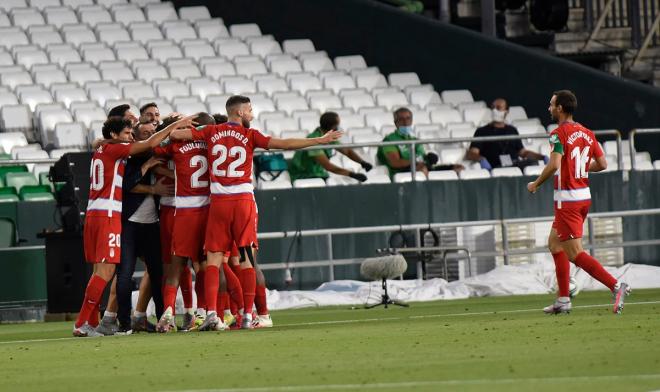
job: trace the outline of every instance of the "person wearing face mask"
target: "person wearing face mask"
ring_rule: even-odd
[[[335,153],[335,149],[324,149],[322,150],[307,150],[297,151],[289,163],[289,172],[292,182],[298,179],[317,178],[327,179],[329,176],[328,172],[350,177],[364,183],[367,179],[366,175],[362,173],[356,173],[333,164],[330,159]],[[326,112],[320,118],[320,126],[307,136],[309,138],[321,137],[330,130],[340,130],[340,119],[337,113],[331,112]],[[367,172],[372,169],[372,165],[361,158],[353,149],[347,148],[338,149],[338,151],[363,167]],[[330,144],[339,144],[337,141]]]
[[[511,140],[480,142],[476,141],[471,143],[466,154],[466,159],[480,163],[481,167],[489,170],[500,167],[516,166],[522,168],[526,166],[538,164],[539,160],[547,161],[548,157],[529,150],[525,149],[521,139],[516,140]],[[506,123],[506,117],[508,113],[509,106],[506,100],[502,98],[496,98],[492,104],[492,122],[482,127],[478,128],[475,132],[474,137],[500,136],[511,135],[519,135],[516,128]]]
[[[400,172],[406,172],[410,171],[411,159],[410,145],[390,145],[379,147],[377,151],[377,158],[380,163],[388,167],[390,176]],[[395,131],[387,135],[383,140],[385,142],[407,140],[417,140],[413,135],[413,113],[407,108],[398,108],[394,113],[394,123],[396,127]],[[430,165],[437,163],[437,155],[433,154],[425,155],[424,147],[418,143],[415,147],[416,170],[420,171],[428,176],[427,160]]]

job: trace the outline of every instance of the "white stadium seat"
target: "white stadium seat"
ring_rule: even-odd
[[[477,126],[482,126],[491,122],[492,120],[492,113],[491,109],[485,108],[468,108],[470,109],[465,109],[463,113],[464,121],[473,123]]]
[[[459,178],[457,173],[453,170],[433,170],[435,171],[430,171],[428,176],[428,180],[458,180]]]
[[[334,61],[336,68],[348,71],[355,69],[362,69],[367,67],[366,61],[364,59],[362,55],[352,55],[348,56],[340,56],[336,57]]]
[[[405,72],[403,73],[392,73],[388,75],[388,81],[390,86],[395,86],[401,89],[411,86],[416,86],[422,84],[417,74],[413,72]]]
[[[298,123],[295,119],[286,117],[284,118],[277,118],[269,119],[265,121],[265,126],[264,130],[278,137],[280,136],[283,131],[298,131]]]
[[[285,53],[289,53],[297,57],[300,53],[309,52],[314,52],[315,48],[313,42],[308,39],[292,39],[288,40],[284,40],[282,44],[283,49]]]
[[[178,16],[171,2],[164,2],[160,3],[156,2],[155,3],[149,4],[144,8],[147,20],[153,21],[160,24],[165,21],[173,20],[177,20]]]
[[[311,178],[307,179],[300,179],[293,181],[293,188],[308,188],[325,187],[326,185],[325,181],[323,179],[319,178]]]
[[[442,91],[441,96],[443,102],[451,104],[455,106],[462,103],[473,102],[474,100],[472,95],[469,90],[445,90],[447,91]]]
[[[254,23],[249,23],[245,24],[235,24],[230,26],[229,29],[230,34],[232,37],[239,38],[243,40],[248,37],[254,37],[261,36],[262,33],[258,25]]]
[[[54,134],[55,138],[54,143],[57,148],[76,147],[83,148],[87,143],[87,134],[85,125],[82,123],[58,123],[55,127]]]
[[[104,121],[106,118],[106,114],[103,109],[97,108],[95,109],[80,109],[75,111],[74,114],[75,121],[83,123],[88,129],[93,121]]]
[[[394,174],[393,181],[395,183],[403,183],[412,182],[412,174],[409,172],[405,172],[403,173],[398,173]],[[417,171],[415,174],[415,180],[419,182],[427,180],[426,176],[421,172]]]
[[[485,169],[467,169],[460,172],[459,173],[459,178],[463,180],[480,179],[492,178],[491,177],[491,175],[489,171]]]
[[[28,128],[32,128],[32,116],[30,108],[28,105],[4,105],[0,110],[0,117],[2,126],[5,130],[9,129],[20,128],[24,129]]]
[[[262,41],[256,41],[249,44],[251,54],[260,56],[260,57],[264,58],[269,55],[276,54],[281,54],[282,50],[279,42],[272,40],[266,40]]]
[[[413,91],[410,95],[410,103],[418,106],[422,108],[426,108],[430,105],[435,104],[443,104],[438,93],[434,91],[430,91],[426,90],[427,91]]]
[[[521,170],[517,167],[501,167],[499,168],[494,168],[491,173],[493,177],[515,177],[522,176],[522,174]]]
[[[318,96],[310,98],[310,108],[318,110],[322,113],[330,110],[334,110],[336,111],[342,107],[341,101],[338,97],[333,95],[329,96]]]
[[[459,122],[463,122],[463,118],[461,114],[458,110],[452,109],[447,110],[437,110],[431,111],[431,119],[432,123],[437,124],[441,124],[445,127],[448,123]]]
[[[390,110],[394,110],[400,107],[405,107],[409,105],[407,98],[404,93],[400,92],[395,93],[390,93],[380,94],[376,96],[376,103],[378,106],[382,106],[386,107]]]
[[[192,22],[198,20],[203,20],[211,18],[210,12],[206,6],[188,6],[179,8],[179,18],[183,20],[187,20]]]

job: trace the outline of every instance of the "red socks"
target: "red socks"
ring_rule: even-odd
[[[201,269],[196,273],[195,286],[195,290],[197,298],[197,309],[206,309],[205,290],[204,288],[205,284],[205,270]]]
[[[251,313],[254,304],[256,283],[256,274],[254,268],[249,268],[247,269],[241,269],[241,273],[240,277],[241,285],[243,290],[244,304],[244,312]]]
[[[175,306],[177,290],[177,287],[172,285],[165,285],[163,289],[163,300],[164,310],[171,306],[173,313],[175,310]]]
[[[186,265],[181,272],[179,281],[183,299],[184,308],[189,309],[193,308],[192,287],[192,273],[190,268]]]
[[[255,299],[255,303],[257,310],[257,315],[267,315],[268,313],[267,303],[266,296],[266,285],[257,285],[256,288]]]
[[[235,303],[236,308],[243,308],[244,306],[243,292],[240,280],[235,274],[231,268],[228,263],[223,263],[223,269],[227,283],[227,289],[228,293],[231,297],[231,301]],[[237,313],[232,312],[233,315]]]
[[[603,268],[601,264],[594,258],[585,252],[582,252],[576,256],[574,262],[577,266],[581,268],[591,276],[603,284],[611,290],[614,290],[617,280]]]
[[[89,318],[88,323],[91,326],[95,328],[99,325],[99,310],[100,300],[99,300],[93,310]]]
[[[225,309],[229,308],[230,299],[229,294],[225,291],[220,291],[217,296],[218,300],[218,314],[223,314]]]
[[[559,291],[559,297],[569,297],[570,265],[569,259],[564,251],[557,252],[559,253],[552,254],[554,261],[556,269],[556,274]]]
[[[207,265],[205,270],[204,293],[205,291],[206,307],[207,312],[217,312],[217,298],[219,286],[219,270],[218,266],[211,265]]]
[[[94,274],[90,279],[85,292],[85,296],[75,324],[76,329],[80,327],[86,322],[89,322],[93,311],[97,308],[97,314],[96,318],[98,321],[98,303],[99,303],[107,282],[99,276]]]

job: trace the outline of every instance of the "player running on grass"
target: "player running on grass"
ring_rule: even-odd
[[[145,152],[156,147],[177,127],[189,127],[193,124],[190,118],[185,118],[171,125],[161,132],[155,134],[146,140],[133,143],[131,122],[123,119],[110,119],[105,122],[102,131],[105,139],[109,141],[97,148],[93,155],[90,167],[90,192],[84,228],[84,249],[86,261],[94,264],[93,273],[89,281],[81,308],[73,329],[73,335],[78,337],[95,336],[103,336],[94,330],[98,322],[98,308],[101,297],[108,281],[113,277],[116,265],[120,260],[121,243],[122,179],[126,160],[129,156]]]
[[[548,110],[553,119],[560,125],[550,135],[551,154],[549,162],[535,181],[527,184],[528,192],[535,193],[545,181],[554,175],[554,185],[555,217],[548,241],[548,247],[554,259],[559,290],[557,299],[554,304],[544,308],[544,312],[550,314],[569,313],[571,309],[569,290],[570,269],[569,260],[610,289],[614,296],[613,313],[621,313],[624,305],[624,296],[630,293],[630,287],[625,282],[620,282],[605,270],[599,262],[583,250],[581,239],[584,221],[587,216],[591,201],[588,177],[588,172],[597,172],[607,169],[607,162],[593,132],[573,120],[573,115],[577,107],[577,99],[571,91],[563,90],[553,93]]]
[[[251,328],[252,320],[251,310],[253,305],[256,285],[256,276],[253,267],[255,263],[253,248],[257,248],[257,209],[253,193],[252,176],[253,153],[255,148],[293,150],[321,144],[326,144],[341,138],[342,132],[331,131],[319,138],[293,139],[282,139],[271,137],[249,127],[253,117],[250,99],[244,96],[231,96],[226,103],[228,122],[223,124],[207,126],[197,131],[187,129],[178,130],[170,135],[172,140],[202,140],[207,142],[210,167],[211,198],[205,243],[207,254],[207,266],[205,276],[205,287],[207,307],[207,318],[199,330],[214,330],[223,329],[224,325],[217,313],[217,295],[220,278],[220,267],[227,252],[231,251],[232,243],[235,241],[241,255],[241,284],[244,294],[244,311],[242,327]]]

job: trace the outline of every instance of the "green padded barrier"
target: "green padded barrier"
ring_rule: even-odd
[[[42,247],[33,247],[27,248],[16,247],[0,249],[0,268],[3,272],[0,276],[0,304],[7,303],[28,302],[43,301],[47,299],[46,278],[45,252]]]

